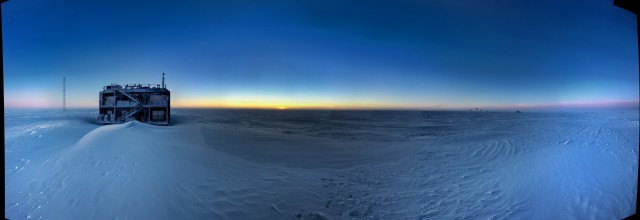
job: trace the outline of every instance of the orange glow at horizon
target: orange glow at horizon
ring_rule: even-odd
[[[418,103],[401,103],[373,102],[311,102],[279,101],[275,102],[267,101],[251,101],[251,102],[235,100],[187,100],[180,102],[176,102],[174,98],[172,101],[172,107],[185,108],[218,108],[263,109],[277,109],[281,110],[290,109],[386,109],[422,109],[463,110],[472,108],[495,109],[525,109],[548,108],[560,108],[593,107],[600,108],[638,105],[638,101],[608,101],[586,102],[543,103],[527,104],[483,105],[481,104],[472,106],[467,104],[449,103]]]
[[[412,103],[392,103],[380,101],[356,101],[348,102],[344,101],[326,102],[320,101],[316,102],[310,101],[280,100],[275,101],[273,100],[249,101],[235,100],[231,99],[225,100],[197,100],[193,99],[189,100],[177,101],[173,98],[171,107],[186,108],[228,108],[251,109],[277,109],[281,110],[290,109],[346,109],[344,110],[353,109],[440,109],[467,108],[452,103],[444,104],[422,103],[418,104]]]
[[[287,109],[338,109],[358,107],[367,107],[365,106],[352,106],[345,103],[322,101],[308,101],[311,99],[297,100],[269,97],[260,97],[256,98],[252,97],[224,97],[219,99],[203,98],[197,98],[183,99],[179,101],[174,97],[172,101],[172,107],[197,108],[244,108],[267,109],[278,109],[282,110]]]
[[[638,100],[631,101],[619,100],[611,100],[572,102],[534,103],[516,103],[500,105],[498,104],[468,104],[446,103],[439,104],[425,103],[395,103],[373,102],[304,102],[300,103],[291,101],[287,102],[283,101],[279,102],[241,101],[199,100],[195,99],[181,100],[171,99],[171,108],[217,108],[240,109],[273,109],[284,110],[291,109],[293,110],[298,109],[302,110],[307,109],[362,110],[388,109],[409,110],[467,110],[477,108],[485,110],[506,110],[539,109],[560,109],[583,108],[638,108],[640,104]],[[58,108],[62,106],[49,102],[36,102],[39,100],[31,100],[27,102],[21,102],[14,99],[9,100],[5,99],[5,108]],[[82,101],[67,105],[68,108],[97,108],[94,102]]]

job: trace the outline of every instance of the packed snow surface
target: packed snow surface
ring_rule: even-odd
[[[618,219],[634,214],[636,203],[639,133],[638,111],[582,112],[523,112],[338,111],[301,111],[173,109],[173,126],[154,126],[136,122],[102,126],[95,124],[96,110],[5,110],[5,217],[12,219],[458,219],[509,219],[520,218],[543,219]]]

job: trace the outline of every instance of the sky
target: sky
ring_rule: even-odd
[[[528,0],[446,1],[412,0],[387,1],[371,0],[353,1],[296,0],[286,1],[139,1],[105,0],[86,1],[14,0],[2,4],[2,25],[4,54],[4,108],[60,108],[62,104],[62,78],[66,77],[66,107],[98,107],[98,94],[103,87],[112,83],[160,84],[164,72],[173,107],[328,109],[462,109],[597,108],[638,107],[639,95],[637,32],[635,15],[604,0]]]

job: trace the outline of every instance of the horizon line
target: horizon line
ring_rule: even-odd
[[[181,106],[171,107],[171,109],[214,109],[237,110],[274,110],[285,111],[308,110],[316,110],[355,111],[452,111],[475,112],[486,112],[490,111],[497,112],[534,111],[585,111],[616,110],[640,110],[640,102],[636,102],[631,105],[599,106],[589,106],[569,105],[565,106],[545,105],[509,106],[468,108],[422,108],[416,107],[412,108],[408,107],[392,107],[344,108],[316,107],[288,107],[284,108],[278,107],[241,107],[219,106]],[[63,111],[62,107],[22,106],[4,106],[4,109],[44,110],[59,110]],[[98,109],[98,106],[93,107],[85,106],[66,106],[66,110],[79,110]]]
[[[274,104],[270,105],[251,106],[219,105],[170,105],[174,108],[197,109],[264,109],[287,110],[432,110],[436,110],[469,111],[482,110],[503,111],[507,110],[511,111],[522,110],[559,110],[582,109],[640,109],[640,100],[612,100],[610,101],[581,101],[567,102],[547,103],[509,104],[499,105],[501,104],[469,106],[453,106],[439,105],[421,106],[395,105],[391,104],[387,105],[344,105],[314,106],[278,105]],[[31,106],[25,105],[11,106],[4,103],[3,108],[8,109],[62,109],[63,105],[47,106]],[[66,108],[84,109],[95,108],[100,108],[97,106],[71,106],[67,105]]]

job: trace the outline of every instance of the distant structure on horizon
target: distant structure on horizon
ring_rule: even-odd
[[[119,85],[114,83],[103,87],[103,91],[99,92],[99,115],[97,121],[101,124],[116,124],[136,120],[144,123],[156,125],[170,125],[170,92],[166,87],[164,80],[164,74],[163,72],[162,84],[126,84],[124,88]]]

